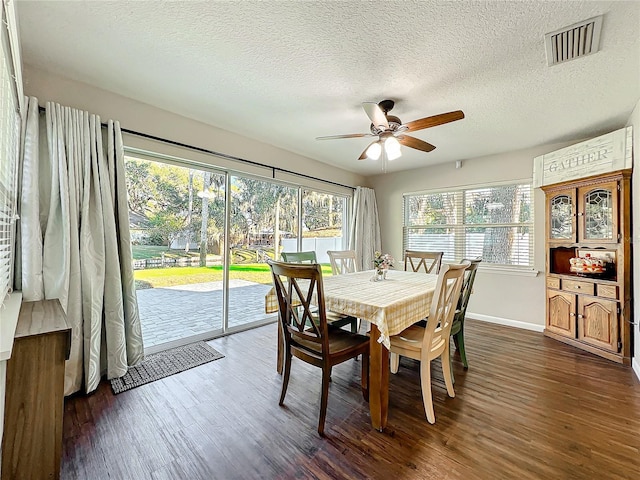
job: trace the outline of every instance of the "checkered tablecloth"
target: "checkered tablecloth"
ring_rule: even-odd
[[[382,336],[377,340],[389,348],[389,337],[397,334],[416,322],[428,316],[437,280],[437,275],[390,270],[385,280],[378,282],[371,281],[375,271],[367,271],[335,276],[327,276],[323,277],[326,308],[331,311],[348,315],[367,320],[377,325]],[[277,298],[273,288],[265,297],[265,311],[272,314],[278,310]]]

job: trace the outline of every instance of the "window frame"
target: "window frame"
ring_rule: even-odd
[[[5,98],[0,98],[2,114],[0,121],[0,129],[2,141],[0,145],[0,160],[2,164],[0,168],[0,307],[8,302],[10,295],[13,291],[16,248],[15,242],[18,205],[18,170],[20,151],[19,145],[22,116],[23,99],[20,94],[21,90],[21,82],[20,71],[16,67],[16,51],[12,42],[13,24],[12,10],[3,3],[0,7],[2,16],[2,25],[0,29],[0,41],[2,69],[0,80],[5,88],[0,91]]]
[[[464,257],[467,244],[466,233],[467,229],[472,228],[503,227],[525,227],[529,228],[528,246],[529,252],[527,265],[502,264],[482,262],[479,266],[482,270],[495,272],[529,276],[539,273],[535,270],[535,203],[533,182],[530,178],[456,186],[403,193],[402,212],[403,223],[402,242],[403,256],[407,246],[408,231],[413,230],[420,230],[436,228],[449,228],[454,234],[454,246],[453,253],[457,261]],[[525,185],[529,187],[529,218],[528,222],[508,223],[465,223],[465,213],[467,192],[475,190],[518,185]],[[431,224],[409,225],[409,217],[408,200],[413,197],[428,195],[442,194],[444,193],[453,194],[457,197],[455,203],[456,212],[455,223],[439,225]]]

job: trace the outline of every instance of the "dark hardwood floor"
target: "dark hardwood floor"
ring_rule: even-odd
[[[360,389],[360,363],[351,360],[333,369],[324,439],[316,434],[321,371],[294,359],[285,407],[277,406],[282,379],[276,372],[276,325],[271,325],[209,342],[227,357],[115,396],[105,381],[94,394],[66,399],[62,479],[268,479],[272,478],[493,479],[640,479],[640,385],[632,370],[532,332],[468,320],[466,327],[466,341],[470,369],[464,372],[458,356],[454,355],[455,398],[447,397],[439,362],[434,362],[433,392],[436,424],[427,423],[421,399],[418,362],[402,359],[399,374],[391,375],[389,425],[383,434],[373,430]]]

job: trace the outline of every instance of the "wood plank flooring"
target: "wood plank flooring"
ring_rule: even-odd
[[[284,407],[277,406],[282,379],[276,372],[276,325],[270,325],[209,342],[227,357],[115,396],[105,381],[94,395],[68,398],[65,407],[62,479],[286,479],[291,478],[348,479],[640,479],[640,384],[631,369],[552,340],[538,333],[468,320],[465,332],[470,369],[464,372],[458,356],[454,355],[455,398],[448,398],[438,360],[432,365],[436,425],[426,422],[420,390],[418,362],[402,358],[399,374],[390,376],[389,426],[382,434],[371,428],[367,406],[359,390],[360,362],[351,361],[334,368],[329,398],[325,439],[316,433],[320,391],[320,370],[293,359],[291,379]]]

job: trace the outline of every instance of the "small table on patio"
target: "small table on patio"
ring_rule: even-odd
[[[437,281],[437,275],[390,270],[385,281],[371,282],[374,271],[359,272],[341,275],[323,277],[325,302],[327,310],[363,319],[371,322],[370,340],[370,360],[369,401],[372,426],[382,432],[387,423],[388,405],[389,360],[389,337],[398,334],[411,325],[428,316]],[[268,314],[277,311],[277,300],[274,292],[267,294],[265,308]]]

